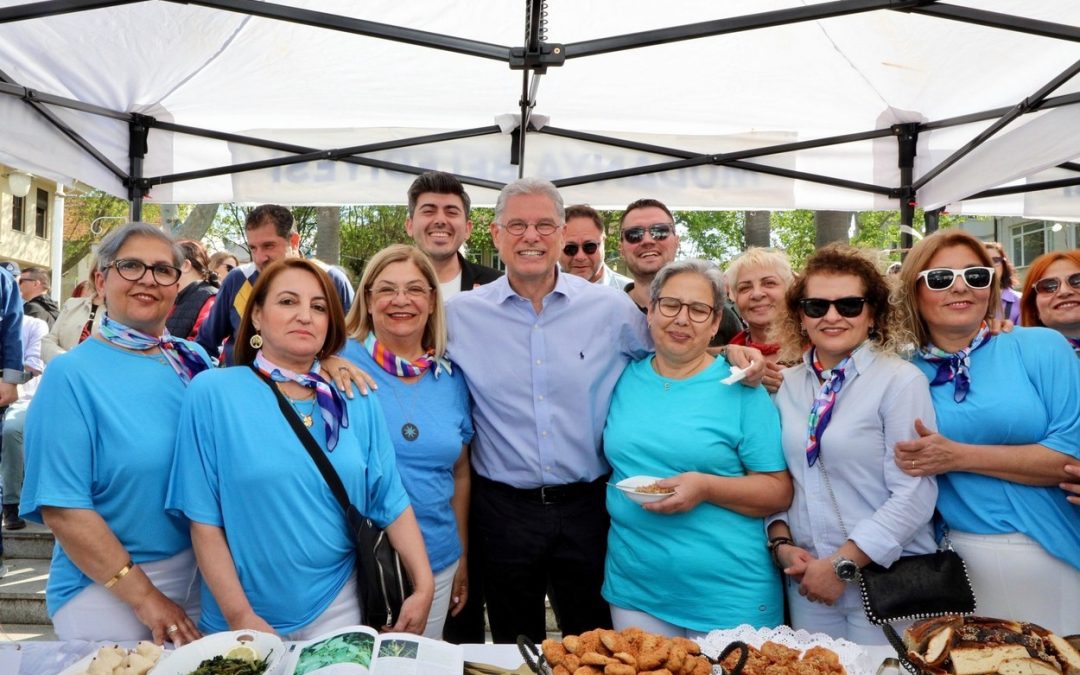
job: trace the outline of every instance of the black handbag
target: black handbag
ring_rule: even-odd
[[[252,366],[252,370],[265,381],[273,392],[284,416],[316,465],[345,514],[347,526],[356,546],[357,590],[363,624],[378,629],[394,625],[399,615],[403,602],[412,592],[413,588],[398,554],[391,544],[385,531],[364,515],[351,503],[340,477],[322,450],[300,420],[297,414],[271,380]]]
[[[861,569],[859,581],[863,604],[868,620],[875,625],[882,625],[901,620],[930,618],[950,614],[970,614],[975,611],[976,601],[964,561],[953,549],[948,548],[929,554],[901,557],[887,569],[873,562]]]
[[[961,557],[952,549],[946,528],[943,538],[944,548],[934,553],[901,557],[888,568],[872,562],[860,570],[858,579],[865,613],[870,623],[881,626],[885,637],[897,652],[901,663],[913,674],[919,670],[907,658],[907,648],[890,622],[903,620],[928,618],[952,614],[970,614],[975,611],[976,601],[966,567]],[[846,539],[847,532],[824,465],[819,455],[822,474],[842,531]]]

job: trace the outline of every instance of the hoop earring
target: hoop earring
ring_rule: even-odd
[[[263,339],[260,334],[256,333],[251,336],[249,340],[249,345],[254,349],[260,349],[263,345]]]

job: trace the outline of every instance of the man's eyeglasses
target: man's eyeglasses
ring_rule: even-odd
[[[499,225],[505,230],[512,235],[517,236],[523,235],[531,225],[535,229],[538,234],[542,236],[549,236],[555,232],[559,227],[556,223],[549,221],[542,221],[530,224],[523,221],[512,221],[509,223]]]
[[[957,277],[962,275],[967,286],[972,289],[981,290],[989,287],[994,275],[994,269],[990,267],[972,267],[963,269],[933,268],[921,271],[917,276],[918,279],[923,279],[930,290],[937,291],[944,291],[952,287]]]
[[[120,277],[129,281],[140,281],[144,276],[148,268],[151,270],[153,279],[160,285],[169,286],[177,283],[181,275],[181,270],[174,266],[162,263],[150,265],[136,259],[119,259],[106,266],[115,268]]]
[[[1040,280],[1034,284],[1035,291],[1040,294],[1049,294],[1056,293],[1061,287],[1062,279],[1055,277],[1047,277]],[[1074,289],[1080,290],[1080,271],[1065,278],[1065,282]]]
[[[586,255],[591,255],[595,254],[599,247],[599,242],[587,241],[580,245],[576,243],[567,243],[562,250],[564,255],[571,257],[575,256],[578,253],[579,249],[583,250]]]
[[[799,300],[799,304],[805,316],[809,318],[821,318],[828,313],[830,306],[834,306],[841,317],[848,318],[854,318],[862,314],[866,301],[865,297],[852,296],[832,300],[817,298],[804,298]]]
[[[673,232],[673,226],[668,224],[654,224],[646,227],[639,226],[628,228],[622,231],[621,235],[624,241],[631,244],[637,244],[643,241],[645,233],[648,232],[654,241],[662,241],[668,238]]]
[[[683,307],[687,307],[689,319],[693,322],[698,323],[703,323],[708,321],[714,312],[713,307],[705,303],[699,302],[686,303],[674,297],[660,297],[655,301],[655,306],[660,314],[666,317],[673,318],[677,316],[681,311]]]
[[[405,297],[411,300],[417,300],[427,298],[432,289],[430,286],[418,284],[411,284],[404,287],[400,287],[392,285],[381,285],[373,288],[369,291],[379,300],[392,300],[400,293],[404,293]]]

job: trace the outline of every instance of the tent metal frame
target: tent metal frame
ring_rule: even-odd
[[[166,0],[441,50],[505,62],[511,70],[522,70],[519,126],[510,134],[510,163],[524,171],[528,135],[545,134],[650,153],[671,158],[644,166],[554,179],[555,185],[561,187],[711,164],[882,195],[898,200],[902,225],[912,225],[918,189],[1021,116],[1054,107],[1080,104],[1080,93],[1051,97],[1052,93],[1080,72],[1080,59],[1015,106],[970,113],[962,116],[724,153],[706,154],[551,126],[537,127],[530,119],[537,102],[540,79],[549,67],[563,67],[568,60],[625,50],[881,10],[900,11],[1080,43],[1080,28],[928,0],[841,0],[564,44],[546,41],[546,1],[526,0],[523,46],[512,47],[255,0]],[[321,149],[161,121],[145,115],[120,111],[24,87],[0,70],[0,94],[19,97],[49,123],[120,179],[127,188],[133,220],[141,219],[143,200],[153,186],[320,160],[336,161],[417,175],[428,169],[363,156],[384,150],[502,133],[495,125],[333,149]],[[901,178],[899,186],[882,186],[747,161],[751,159],[805,149],[890,137],[895,137]],[[155,129],[244,144],[289,154],[283,157],[152,177],[142,175],[150,131]],[[129,166],[125,172],[51,110],[53,106],[124,121],[129,126]],[[923,131],[989,120],[994,122],[917,180],[912,176],[918,136]],[[146,0],[43,0],[0,9],[0,23],[35,20],[57,15],[138,3]],[[1080,185],[1080,177],[986,190],[965,198],[974,199]],[[457,175],[466,184],[498,190],[504,184],[475,176]],[[937,212],[928,214],[927,229],[936,228]],[[1080,165],[1069,162],[1059,167],[1080,173]],[[911,247],[911,235],[903,234],[901,247]]]

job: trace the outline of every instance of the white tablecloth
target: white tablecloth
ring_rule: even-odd
[[[95,651],[102,644],[81,641],[59,642],[32,642],[10,643],[0,645],[0,651],[4,652],[17,647],[21,656],[21,664],[17,675],[55,675],[85,656]],[[523,664],[523,660],[515,645],[491,644],[469,644],[463,646],[465,660],[499,666],[513,670]],[[894,655],[890,647],[865,647],[875,668],[883,659]],[[3,671],[0,675],[14,675]]]

